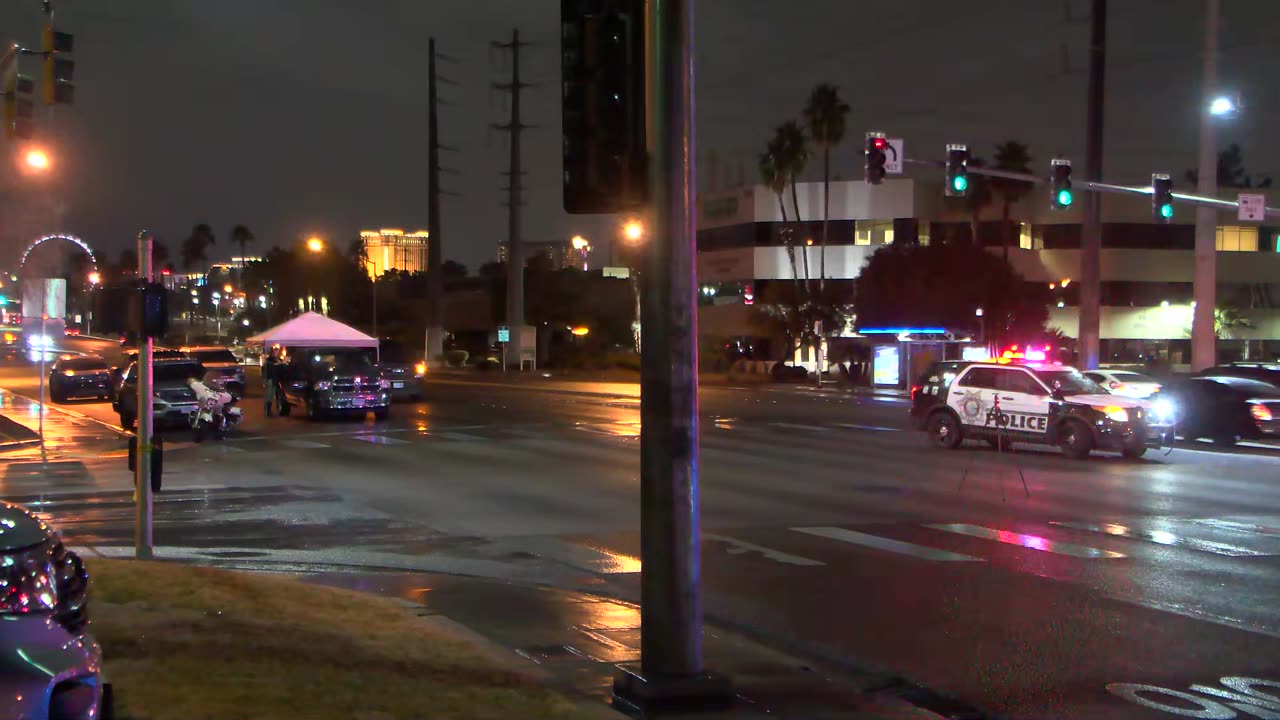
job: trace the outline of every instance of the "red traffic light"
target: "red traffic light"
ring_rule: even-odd
[[[881,137],[877,137],[873,139],[873,144],[875,148],[883,150],[887,147],[887,140]]]

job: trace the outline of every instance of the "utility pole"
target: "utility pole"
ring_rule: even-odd
[[[641,501],[641,664],[638,672],[624,668],[615,679],[614,692],[619,697],[643,708],[693,704],[701,706],[727,704],[732,697],[727,680],[703,671],[698,482],[697,321],[696,310],[694,133],[693,0],[650,0],[646,4],[648,149],[653,222],[642,274]]]
[[[424,362],[431,368],[437,367],[437,359],[443,356],[444,312],[442,265],[443,260],[440,210],[439,159],[439,147],[437,105],[437,76],[435,38],[431,37],[428,42],[429,57],[428,104],[428,210],[427,289],[429,312],[426,329]]]
[[[1096,369],[1100,361],[1100,313],[1101,289],[1100,266],[1101,234],[1101,196],[1097,193],[1084,193],[1081,247],[1079,325],[1079,362],[1084,369]],[[1086,150],[1085,181],[1100,182],[1102,178],[1105,64],[1107,0],[1091,0],[1089,63],[1086,129]]]
[[[510,135],[510,154],[508,175],[508,239],[506,321],[511,330],[510,340],[507,344],[518,365],[523,361],[523,330],[526,325],[524,307],[524,252],[520,235],[521,175],[520,132],[530,126],[520,124],[520,104],[521,90],[529,85],[520,81],[519,62],[520,48],[529,44],[520,42],[518,29],[513,29],[512,40],[508,43],[495,42],[490,44],[497,49],[511,52],[512,78],[510,83],[495,83],[493,87],[510,93],[510,119],[506,125],[494,125],[495,129],[507,131]]]
[[[138,376],[138,395],[136,409],[135,497],[136,501],[135,532],[135,558],[140,559],[149,559],[153,556],[151,467],[153,435],[153,339],[145,332],[141,305],[143,294],[141,288],[152,281],[152,256],[153,236],[145,230],[138,234],[139,282],[139,311],[133,321],[137,324],[139,340],[139,353],[136,365]]]
[[[1216,302],[1216,209],[1200,205],[1196,209],[1193,284],[1193,295],[1195,302],[1193,309],[1191,369],[1196,372],[1216,365],[1215,307]],[[1199,162],[1196,194],[1203,196],[1217,195],[1217,146],[1213,118],[1209,110],[1210,103],[1217,91],[1217,65],[1220,0],[1206,0],[1206,12],[1201,94],[1199,98],[1200,129]]]

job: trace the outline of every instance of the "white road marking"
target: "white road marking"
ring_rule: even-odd
[[[835,527],[803,527],[801,528],[790,528],[792,531],[905,555],[927,560],[954,562],[982,562],[983,559],[896,540]]]
[[[837,426],[853,429],[884,432],[895,432],[900,431],[900,428],[866,425],[851,423],[836,423]]]
[[[1274,555],[1278,553],[1267,553],[1229,544],[1187,537],[1164,531],[1146,530],[1113,523],[1096,524],[1081,522],[1069,522],[1051,521],[1050,525],[1058,526],[1122,537],[1147,540],[1161,545],[1185,547],[1194,550],[1235,557],[1254,557]]]
[[[980,526],[965,524],[930,524],[925,526],[932,529],[995,541],[1040,551],[1080,558],[1103,558],[1107,559],[1124,558],[1125,554],[1057,541],[1037,536],[1007,531],[1002,531]]]
[[[361,433],[353,436],[353,438],[359,440],[375,444],[384,445],[391,445],[408,444],[409,441],[399,439],[383,435]]]
[[[817,432],[824,432],[830,429],[826,427],[804,424],[781,422],[770,422],[769,425],[775,427],[790,429],[794,429]]]
[[[464,442],[471,442],[482,441],[486,439],[482,436],[460,432],[450,431],[427,431],[425,434],[430,437],[437,437],[446,440]]]
[[[328,448],[332,446],[324,443],[295,439],[288,439],[286,440],[281,440],[280,444],[290,448],[301,449],[313,449]]]
[[[752,552],[758,553],[767,559],[781,563],[802,566],[824,566],[823,562],[791,554],[713,533],[702,533],[703,539],[720,542],[729,546],[728,554],[734,555]]]

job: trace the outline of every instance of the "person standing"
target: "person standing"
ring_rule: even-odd
[[[278,348],[272,347],[264,360],[262,375],[264,383],[264,398],[265,416],[269,418],[274,416],[274,407],[276,403],[281,363],[278,356]]]

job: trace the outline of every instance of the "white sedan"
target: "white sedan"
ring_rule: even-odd
[[[1139,399],[1146,399],[1157,393],[1161,389],[1161,385],[1157,380],[1133,371],[1100,369],[1083,373],[1089,378],[1108,390],[1111,394],[1121,396]]]

